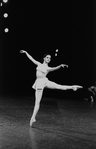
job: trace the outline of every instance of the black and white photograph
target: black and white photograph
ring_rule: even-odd
[[[89,1],[85,0],[69,1],[44,1],[8,0],[0,0],[0,149],[96,149],[96,0]]]

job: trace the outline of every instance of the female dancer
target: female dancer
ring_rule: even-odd
[[[30,121],[30,125],[31,127],[33,123],[36,122],[36,116],[38,111],[40,107],[40,102],[42,97],[43,91],[45,87],[52,89],[58,89],[62,90],[73,89],[75,92],[78,88],[82,88],[82,86],[76,85],[69,86],[65,85],[61,85],[51,81],[49,81],[47,77],[46,77],[49,72],[56,70],[62,67],[65,68],[63,67],[68,67],[68,65],[62,64],[56,67],[49,67],[48,65],[51,60],[51,56],[50,54],[46,54],[43,58],[43,63],[41,63],[36,60],[25,51],[23,50],[21,50],[20,53],[25,53],[28,58],[36,65],[37,65],[36,72],[36,80],[32,87],[33,87],[34,90],[35,88],[35,104],[32,116]]]

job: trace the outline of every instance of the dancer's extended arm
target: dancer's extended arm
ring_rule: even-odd
[[[41,63],[39,62],[32,57],[32,56],[28,54],[29,53],[23,50],[20,50],[20,53],[25,53],[27,56],[34,64],[39,65]]]
[[[63,67],[68,67],[68,65],[62,64],[56,67],[49,67],[49,71],[54,71],[60,69],[61,67],[65,68]]]
[[[95,92],[92,90],[94,90],[94,86],[92,86],[87,89],[90,91],[95,95]]]

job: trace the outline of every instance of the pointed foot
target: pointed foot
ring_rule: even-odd
[[[84,87],[77,85],[73,85],[72,88],[75,92],[78,88],[79,89]]]
[[[32,127],[33,123],[36,122],[36,119],[32,119],[31,117],[30,123],[30,127]]]

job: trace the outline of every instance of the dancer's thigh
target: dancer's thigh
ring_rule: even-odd
[[[35,92],[35,101],[36,103],[40,103],[42,97],[43,91],[43,89],[37,89]]]
[[[55,89],[59,88],[59,85],[56,83],[52,81],[48,81],[47,84],[47,86],[46,87],[51,89]]]

